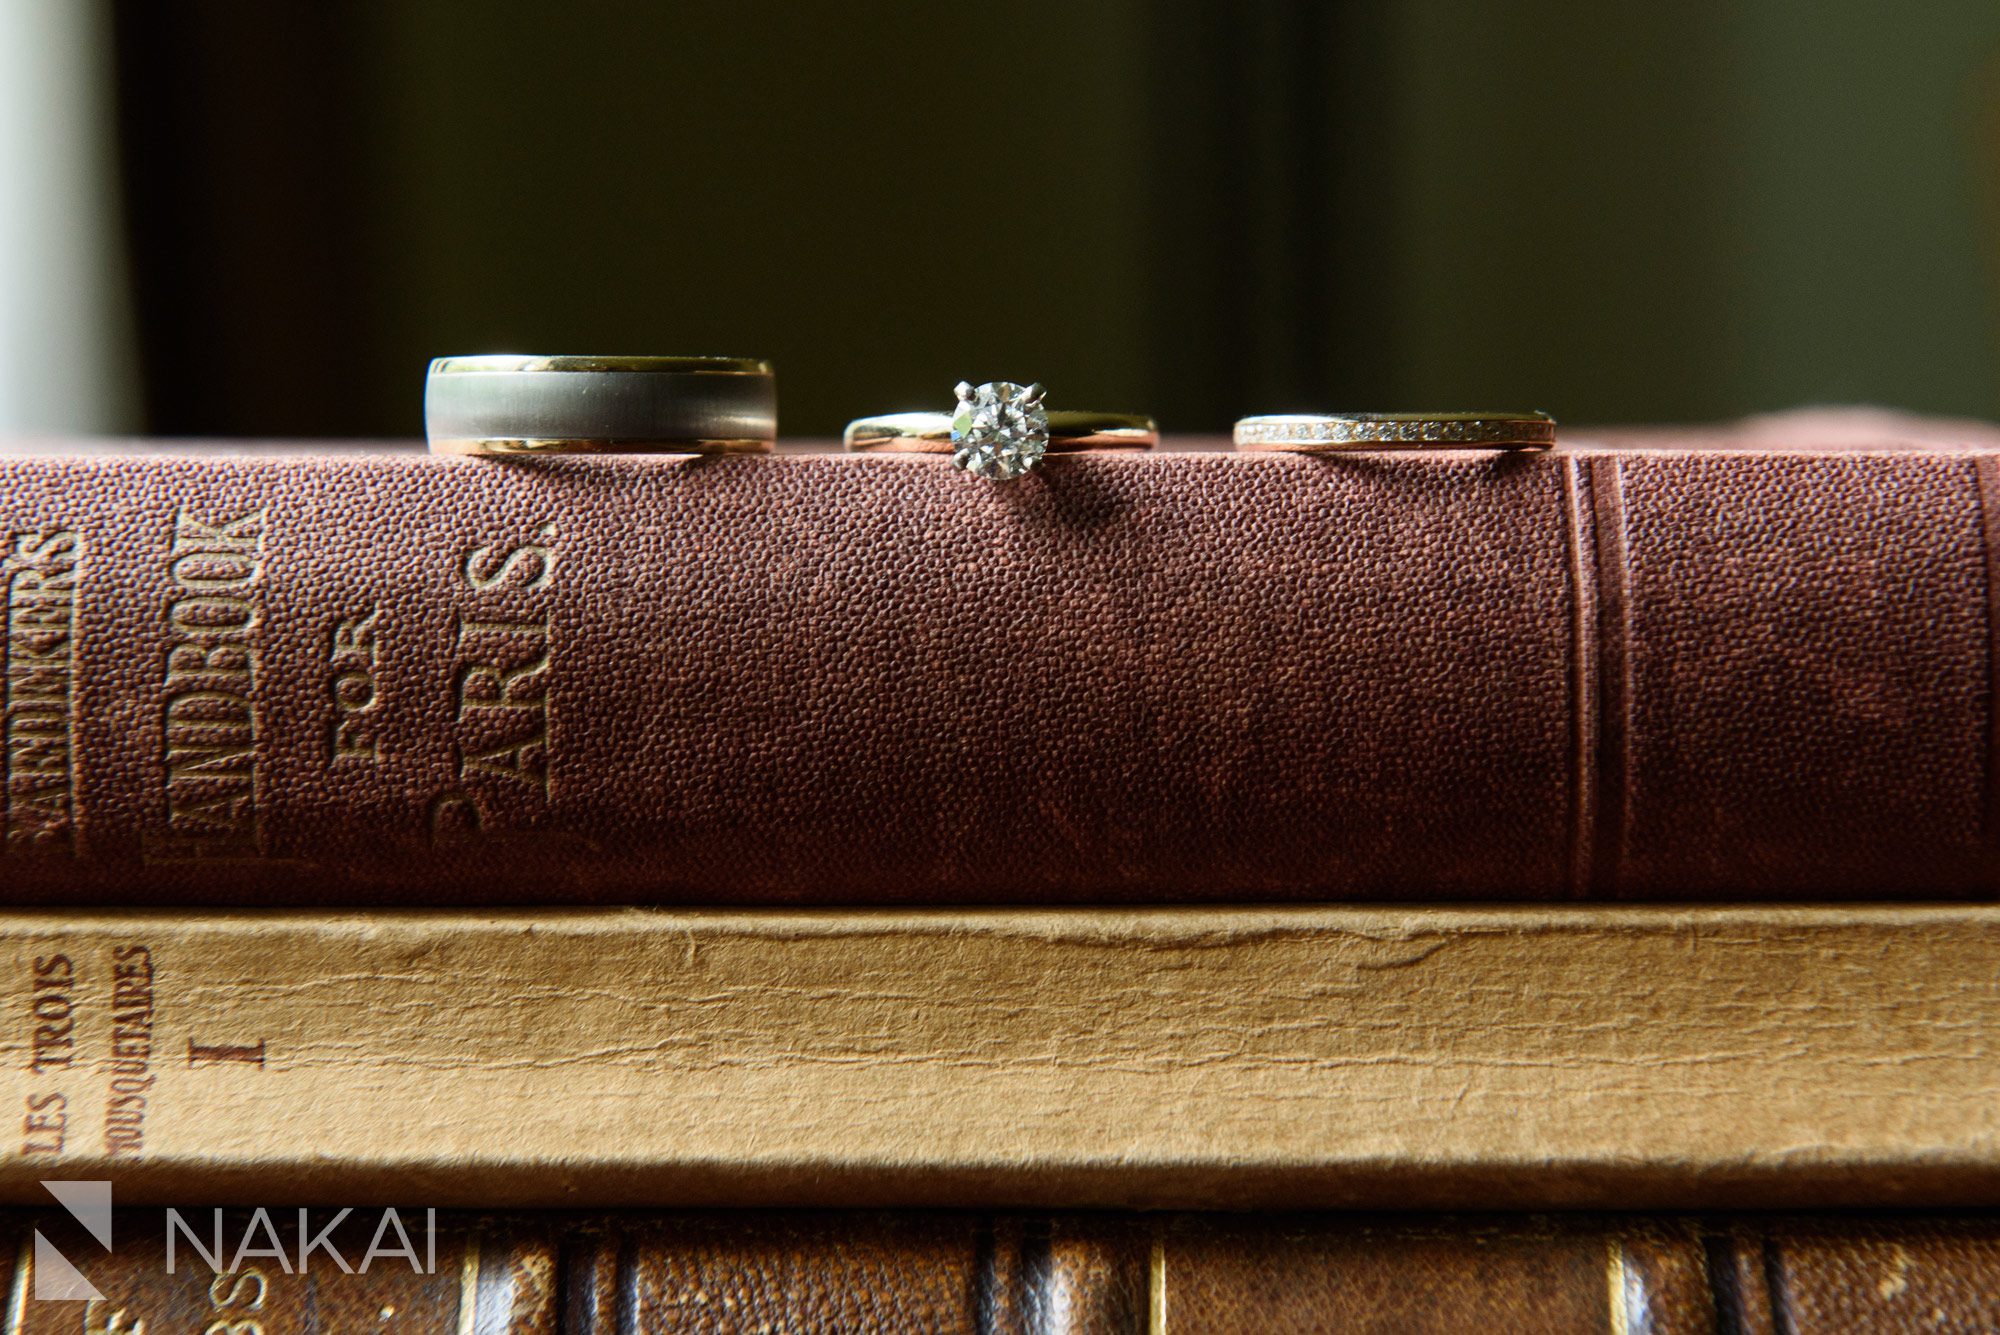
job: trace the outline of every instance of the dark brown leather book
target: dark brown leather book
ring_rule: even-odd
[[[162,1335],[180,1331],[227,1335],[379,1332],[383,1335],[546,1335],[568,1329],[557,1317],[559,1241],[579,1225],[539,1224],[407,1210],[228,1212],[206,1207],[180,1210],[124,1210],[113,1215],[109,1248],[82,1220],[57,1213],[7,1215],[6,1231],[15,1255],[8,1327],[10,1334]]]
[[[930,459],[792,450],[768,457],[443,462],[410,447],[9,447],[0,457],[0,571],[6,590],[2,898],[20,903],[976,902],[1990,896],[2000,885],[1993,695],[2000,435],[1974,426],[1815,417],[1724,432],[1642,433],[1531,457],[1474,452],[1314,458],[1181,449],[1068,458],[1013,486],[984,485]]]
[[[926,1332],[938,1335],[1285,1335],[1290,1332],[1542,1332],[1548,1335],[1818,1335],[1991,1330],[2000,1324],[2000,1224],[1989,1216],[1386,1219],[1330,1216],[1026,1216],[837,1214],[440,1218],[431,1237],[422,1210],[400,1215],[407,1255],[369,1255],[376,1214],[349,1219],[299,1266],[299,1222],[285,1211],[262,1228],[240,1211],[211,1231],[209,1210],[184,1210],[172,1272],[167,1271],[165,1216],[143,1211],[118,1216],[110,1253],[67,1220],[13,1218],[18,1243],[9,1329],[23,1334],[203,1330],[228,1335],[363,1331],[511,1335],[723,1335],[734,1332]],[[67,1261],[100,1296],[38,1299]],[[311,1213],[303,1237],[316,1238],[335,1212]],[[189,1241],[223,1252],[218,1275]]]

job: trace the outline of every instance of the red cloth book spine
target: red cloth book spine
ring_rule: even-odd
[[[1176,450],[1067,458],[1014,486],[983,485],[929,459],[786,451],[769,457],[442,462],[409,447],[13,448],[0,455],[0,582],[6,587],[2,903],[1102,902],[1171,900],[1982,897],[2000,887],[1993,690],[2000,455],[1970,427],[1959,444],[1830,446],[1803,429],[1780,441],[1665,433],[1533,456],[1470,452],[1319,458]]]

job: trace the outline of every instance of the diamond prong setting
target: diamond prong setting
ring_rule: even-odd
[[[1017,479],[1038,466],[1047,451],[1049,435],[1043,388],[1039,383],[990,382],[974,386],[962,381],[955,388],[957,406],[951,422],[952,463],[960,469],[987,480],[1002,481]]]

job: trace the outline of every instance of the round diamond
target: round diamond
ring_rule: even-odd
[[[1048,445],[1048,423],[1039,385],[1023,386],[1008,382],[991,382],[972,388],[961,385],[956,412],[951,423],[952,463],[977,476],[993,480],[1011,480],[1026,473],[1040,462]]]

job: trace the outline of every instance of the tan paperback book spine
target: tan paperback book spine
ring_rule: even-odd
[[[0,915],[0,1082],[17,1122],[0,1201],[43,1202],[42,1179],[111,1179],[120,1203],[531,1205],[1351,1206],[1984,1204],[2000,1198],[2000,909],[1963,908],[1398,910],[1338,908],[841,912],[601,910],[539,913]]]

